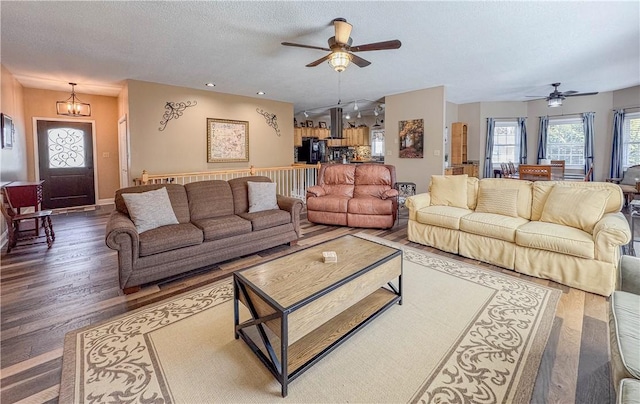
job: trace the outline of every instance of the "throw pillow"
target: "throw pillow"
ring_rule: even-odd
[[[518,199],[518,189],[489,188],[480,186],[477,206],[475,212],[492,213],[507,216],[518,217],[517,205]]]
[[[249,213],[275,209],[279,209],[276,196],[276,183],[270,182],[255,182],[247,181],[248,189]]]
[[[433,175],[431,181],[430,193],[431,195],[431,205],[446,206],[452,206],[462,208],[468,208],[467,203],[467,183],[468,175],[464,174],[462,175]]]
[[[140,233],[162,226],[179,223],[173,210],[168,194],[167,189],[164,187],[156,190],[139,193],[123,193],[122,196],[129,212],[130,217],[134,223],[136,230]]]
[[[580,229],[591,234],[595,225],[603,216],[611,191],[603,189],[591,189],[571,187],[555,185],[550,192],[545,203],[541,216],[540,221],[565,225]]]

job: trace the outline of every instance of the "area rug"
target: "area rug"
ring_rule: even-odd
[[[560,291],[403,246],[370,235],[360,234],[364,238],[403,249],[403,303],[389,309],[291,383],[285,400],[280,397],[280,385],[243,341],[233,338],[233,288],[230,280],[225,280],[102,323],[69,333],[65,339],[60,402],[126,402],[181,403],[338,402],[529,402],[543,351],[552,326]]]

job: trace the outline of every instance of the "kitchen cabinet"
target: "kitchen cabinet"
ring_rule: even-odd
[[[460,122],[456,122],[452,124],[451,137],[451,164],[454,165],[466,163],[467,159],[467,124]]]
[[[343,137],[345,140],[345,146],[355,146],[370,145],[369,127],[358,127],[356,128],[348,128],[343,130]]]
[[[298,147],[302,146],[302,138],[308,137],[312,138],[316,138],[320,140],[330,138],[330,133],[329,129],[323,128],[312,128],[300,127],[302,128],[294,127],[294,146]]]

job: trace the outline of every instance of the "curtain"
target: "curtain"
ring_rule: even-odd
[[[609,178],[621,178],[623,174],[623,138],[624,110],[615,110],[613,120],[613,138],[611,160],[610,173]]]
[[[548,128],[548,123],[549,119],[548,116],[541,116],[539,120],[539,136],[537,158],[537,163],[540,164],[540,159],[546,159],[547,134]]]
[[[584,156],[585,162],[585,174],[589,173],[589,169],[593,164],[594,159],[593,158],[594,151],[593,147],[594,141],[594,120],[595,112],[587,112],[582,114],[584,130],[585,138]],[[589,181],[593,181],[594,176],[592,170],[587,180]]]
[[[486,138],[485,157],[485,161],[483,177],[486,178],[491,178],[493,173],[492,161],[495,121],[493,118],[487,118],[487,131]]]
[[[520,159],[519,164],[527,164],[527,143],[526,122],[526,118],[517,118],[518,125],[519,131],[519,149]]]

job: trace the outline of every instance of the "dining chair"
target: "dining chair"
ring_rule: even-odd
[[[518,171],[515,166],[513,162],[510,161],[506,164],[508,164],[509,171],[511,176],[513,177],[517,175],[518,173]]]
[[[593,172],[593,163],[591,163],[589,169],[585,175],[585,176],[583,180],[584,182],[588,182],[592,180],[590,178]]]
[[[502,177],[505,178],[511,178],[512,176],[508,166],[506,163],[500,163],[500,165],[502,173]]]
[[[29,240],[33,240],[41,237],[45,237],[48,248],[50,248],[55,240],[55,235],[50,217],[53,211],[49,210],[41,210],[30,213],[18,214],[11,204],[8,194],[5,188],[1,188],[2,203],[0,205],[1,211],[7,225],[8,240],[7,247],[7,254],[16,246],[18,241]],[[29,221],[34,220],[36,224],[34,229],[20,229],[20,223],[24,221]],[[38,223],[41,223],[44,230],[44,236],[38,235]]]
[[[559,179],[564,179],[565,169],[565,160],[551,160],[551,163],[553,176],[558,178]]]

